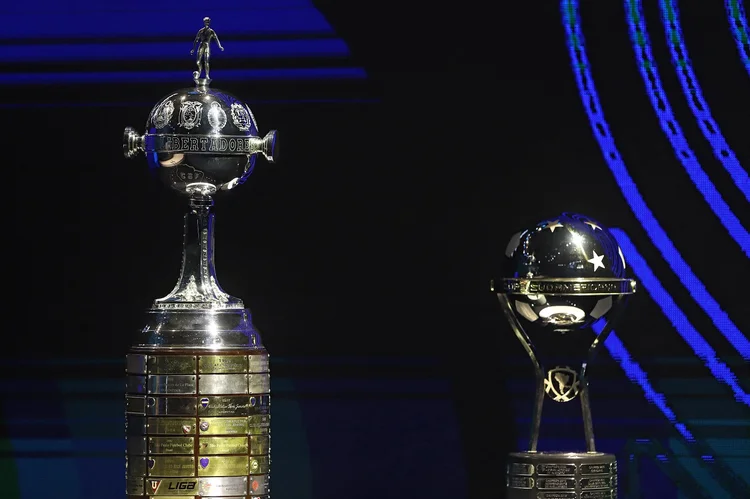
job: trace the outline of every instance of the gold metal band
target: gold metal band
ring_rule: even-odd
[[[183,355],[162,355],[128,354],[126,358],[127,373],[131,375],[164,374],[226,374],[265,373],[269,371],[269,357],[266,352],[246,355],[238,355],[230,354],[193,356]]]

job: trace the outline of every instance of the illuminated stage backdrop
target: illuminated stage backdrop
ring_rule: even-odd
[[[683,497],[741,497],[750,485],[750,442],[746,430],[750,422],[747,365],[750,355],[750,341],[711,295],[676,247],[647,204],[622,157],[605,118],[596,89],[591,65],[588,60],[577,0],[561,0],[561,11],[569,48],[571,64],[591,126],[604,158],[624,197],[648,238],[638,244],[652,244],[694,300],[741,359],[732,367],[718,356],[709,334],[694,327],[627,235],[621,230],[614,231],[628,262],[644,290],[662,310],[676,332],[703,364],[705,372],[713,378],[664,385],[660,391],[656,389],[627,347],[628,341],[613,335],[605,344],[630,379],[642,388],[644,396],[661,411],[674,427],[675,437],[666,445],[647,438],[632,441],[631,464],[641,460],[653,461],[671,481],[678,483]],[[724,251],[741,251],[750,257],[750,237],[699,163],[681,131],[660,80],[659,71],[654,60],[640,0],[625,0],[623,14],[629,29],[634,55],[655,114],[678,159],[709,208],[737,245]],[[690,108],[705,138],[711,145],[716,157],[746,199],[750,201],[750,184],[746,170],[733,153],[713,118],[692,68],[682,35],[676,0],[660,0],[660,7],[673,65]],[[742,56],[748,42],[737,2],[727,2],[727,8],[734,20],[732,25]],[[638,488],[650,489],[651,484],[639,482],[637,471],[628,470],[628,497],[639,497]],[[696,417],[697,404],[716,404],[713,417]],[[684,394],[691,393],[702,396],[691,404],[684,404]],[[670,398],[680,400],[680,411],[671,406]]]

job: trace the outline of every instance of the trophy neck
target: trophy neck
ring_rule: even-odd
[[[214,201],[208,196],[190,198],[190,212],[184,215],[183,260],[179,280],[170,294],[154,301],[154,309],[241,309],[245,306],[240,299],[231,296],[222,290],[218,282],[214,261],[214,214],[210,211]]]

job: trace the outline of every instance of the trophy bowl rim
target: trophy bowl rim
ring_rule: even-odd
[[[492,279],[490,287],[492,292],[500,294],[519,295],[536,295],[540,294],[554,296],[615,296],[635,294],[637,285],[635,279],[625,278],[591,277],[562,278],[558,277],[525,277],[521,278],[506,278]]]

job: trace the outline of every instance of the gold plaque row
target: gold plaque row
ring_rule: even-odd
[[[263,373],[269,371],[269,359],[266,353],[251,355],[234,355],[230,354],[193,356],[185,355],[154,355],[132,354],[127,355],[127,373],[132,374],[198,374],[251,373]]]
[[[209,456],[196,458],[192,456],[128,456],[126,460],[126,476],[131,477],[207,477],[244,476],[250,474],[259,474],[268,473],[270,461],[268,456],[223,456]]]
[[[126,432],[129,438],[150,435],[268,435],[270,428],[270,416],[266,414],[258,414],[244,417],[212,417],[190,418],[168,417],[147,417],[128,415],[126,421]]]
[[[266,473],[257,475],[221,477],[181,477],[161,478],[127,477],[126,493],[133,496],[140,496],[139,499],[145,494],[149,496],[156,496],[160,499],[186,499],[185,496],[192,497],[198,495],[206,499],[229,497],[245,497],[248,493],[255,497],[262,497],[269,493],[269,477]]]
[[[130,437],[127,441],[128,453],[132,455],[144,455],[148,454],[159,455],[192,455],[197,451],[199,455],[244,454],[261,455],[269,453],[270,435],[251,435],[253,436],[219,437],[211,437],[203,436],[199,438],[193,437]]]
[[[205,395],[270,393],[270,375],[266,373],[259,373],[251,374],[245,373],[243,374],[217,374],[189,375],[180,374],[160,375],[127,375],[126,392],[132,394],[167,395]]]

